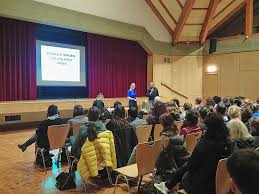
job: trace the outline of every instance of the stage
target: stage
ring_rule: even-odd
[[[0,102],[0,131],[3,131],[15,128],[25,127],[23,126],[33,127],[37,126],[38,123],[46,118],[46,112],[49,105],[54,104],[58,106],[60,113],[61,118],[67,119],[72,117],[73,111],[73,107],[78,104],[82,105],[86,109],[91,107],[95,99],[86,98],[84,99],[64,99],[42,100],[16,101],[10,101]],[[128,105],[128,98],[107,98],[103,100],[105,104],[106,108],[113,107],[114,101],[120,101],[126,108]],[[143,101],[147,100],[147,97],[138,97],[138,107]]]

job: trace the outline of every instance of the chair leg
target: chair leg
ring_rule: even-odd
[[[44,168],[45,172],[45,176],[47,173],[46,165],[45,161],[44,152],[41,148],[41,153],[43,161]]]
[[[68,166],[71,167],[71,163],[69,153],[68,148],[69,147],[65,146],[66,156],[67,156]]]
[[[108,180],[111,185],[113,185],[113,184],[110,172],[108,168],[106,166],[106,171],[108,176]]]
[[[40,152],[39,148],[37,148],[35,154],[35,159],[34,164],[36,169],[36,161],[38,154],[39,150]]]
[[[126,176],[124,174],[123,177],[126,181],[128,188],[130,194],[131,194],[131,188],[130,190],[129,182]]]
[[[140,176],[139,178],[138,189],[137,191],[138,193],[142,182],[143,176]]]
[[[115,194],[118,182],[118,180],[121,175],[120,173],[116,178],[114,190],[114,194]]]

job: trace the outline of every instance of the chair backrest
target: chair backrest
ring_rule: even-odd
[[[61,125],[53,125],[48,127],[48,137],[49,141],[50,149],[55,149],[59,148],[64,147],[68,132],[69,128],[69,124],[65,124]]]
[[[183,124],[183,121],[176,121],[175,124],[176,125],[179,132],[180,132],[181,128]]]
[[[156,124],[154,128],[154,141],[156,141],[160,139],[160,134],[163,130],[163,126],[160,124]]]
[[[152,128],[152,125],[146,125],[148,126],[137,127],[136,129],[136,133],[138,141],[138,143],[143,143],[148,142],[151,132]]]
[[[147,143],[142,143],[137,145],[137,149],[136,158],[138,170],[138,176],[142,176],[150,173],[153,172],[155,165],[157,159],[161,151],[162,147],[162,141],[160,140],[156,141]]]
[[[72,125],[73,132],[73,136],[77,136],[77,135],[82,124],[78,123],[76,123]]]
[[[230,176],[227,169],[226,162],[227,164],[227,159],[223,159],[219,160],[216,173],[216,194],[225,194],[229,192],[230,188]]]
[[[195,133],[187,134],[186,139],[185,138],[187,150],[191,153],[192,153],[195,147],[202,135],[202,132],[199,132]]]

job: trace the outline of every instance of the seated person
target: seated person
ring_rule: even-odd
[[[27,148],[29,146],[36,142],[37,139],[37,146],[48,149],[49,147],[47,132],[49,126],[53,125],[57,125],[64,124],[64,122],[63,120],[59,118],[59,114],[58,107],[54,105],[50,105],[48,108],[47,113],[47,120],[42,121],[39,126],[39,127],[36,131],[31,138],[24,143],[23,144],[19,144],[18,147],[19,148],[24,152]]]
[[[228,130],[229,128],[230,137],[236,142],[238,149],[255,149],[256,147],[255,139],[252,136],[249,132],[245,124],[240,120],[236,118],[237,119],[230,119],[232,120],[227,123]]]
[[[86,140],[88,136],[87,129],[88,131],[88,123],[85,123],[87,124],[81,126],[79,130],[78,134],[75,140],[73,141],[72,142],[72,147],[71,151],[73,156],[78,159],[80,158],[81,154],[81,149]],[[106,130],[106,128],[102,121],[99,120],[99,109],[96,107],[94,106],[90,108],[88,112],[88,118],[90,122],[94,122],[96,125],[96,129],[97,133],[100,133]]]
[[[259,104],[253,104],[252,107],[253,116],[258,117],[259,117]]]
[[[141,109],[139,113],[139,118],[143,118],[143,115],[148,115],[151,111],[148,101],[143,101],[141,105]]]
[[[205,133],[197,144],[189,159],[181,168],[177,169],[175,173],[169,181],[160,183],[154,185],[158,190],[165,194],[169,193],[169,190],[173,188],[178,182],[182,180],[182,184],[184,188],[187,193],[196,194],[211,194],[215,193],[215,178],[218,161],[225,158],[229,157],[233,152],[236,148],[235,142],[230,139],[228,130],[221,115],[217,112],[213,112],[208,114],[206,118],[205,123],[207,129]]]
[[[216,112],[220,113],[222,116],[225,123],[227,123],[229,120],[227,116],[226,115],[226,111],[227,109],[224,103],[223,102],[219,102],[216,106]]]
[[[195,100],[195,104],[194,111],[195,109],[198,113],[199,111],[202,106],[201,107],[202,102],[202,98],[200,97],[196,97]]]
[[[70,124],[69,134],[68,132],[68,137],[72,136],[73,134],[73,125],[76,124],[83,124],[88,122],[88,118],[84,115],[84,110],[82,106],[81,105],[78,105],[74,106],[73,114],[73,118],[69,120],[68,121],[69,125]]]
[[[229,107],[228,111],[228,115],[230,118],[231,119],[236,119],[237,118],[241,120],[241,111],[240,107],[236,106],[237,105],[233,105]]]
[[[184,103],[183,107],[183,111],[181,115],[180,114],[180,118],[183,122],[186,118],[186,113],[187,111],[192,109],[192,105],[189,103]]]
[[[259,192],[259,186],[258,182],[259,178],[259,153],[258,151],[250,150],[240,150],[235,152],[231,155],[227,161],[227,168],[231,178],[231,190],[233,194],[258,194]]]
[[[206,118],[206,117],[209,113],[210,112],[208,108],[205,106],[204,107],[200,107],[199,114],[198,124],[199,128],[203,131],[207,129],[206,128],[204,122]]]
[[[152,110],[151,114],[147,119],[148,124],[151,125],[159,124],[159,117],[163,114],[167,112],[166,107],[164,103],[160,101],[155,101],[153,110]]]
[[[112,119],[106,124],[106,128],[111,131],[116,130],[114,129],[118,129],[129,128],[130,127],[129,123],[125,117],[125,110],[124,106],[120,105],[117,105],[114,111],[114,115]]]
[[[198,124],[198,120],[199,116],[198,112],[197,112],[193,110],[189,110],[186,112],[186,116],[184,122],[183,121],[183,126],[181,128],[180,135],[183,135],[185,138],[187,134],[194,133],[202,131],[201,130],[197,124]]]
[[[129,119],[130,117],[131,122],[129,123],[131,127],[135,128],[134,129],[138,127],[148,125],[147,121],[143,119],[138,118],[138,111],[137,107],[130,107],[128,111]]]
[[[242,108],[241,106],[241,115],[242,121],[247,127],[249,131],[250,133],[251,131],[251,126],[249,121],[253,116],[251,109],[247,106],[243,106]]]
[[[93,106],[95,106],[99,109],[99,113],[100,117],[99,120],[104,121],[107,119],[111,119],[112,116],[110,112],[105,108],[104,103],[102,100],[96,100],[93,102]]]
[[[254,137],[256,142],[256,146],[259,147],[259,117],[252,117],[250,121],[251,125],[251,129],[253,137]]]

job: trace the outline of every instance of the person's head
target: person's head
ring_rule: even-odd
[[[99,110],[99,111],[101,115],[104,111],[104,102],[101,100],[96,100],[93,102],[93,106],[97,107]]]
[[[184,103],[183,107],[184,111],[190,110],[192,107],[192,105],[191,104],[186,102],[187,103]]]
[[[202,98],[200,97],[196,97],[195,99],[195,103],[196,105],[200,105],[202,102]]]
[[[99,93],[96,98],[96,99],[103,100],[104,99],[104,95],[101,93]]]
[[[172,115],[169,113],[165,113],[163,114],[159,117],[159,121],[162,126],[163,126],[165,132],[166,131],[172,131],[175,135],[178,134],[178,130],[176,126],[175,128],[174,121],[174,119]]]
[[[248,130],[246,126],[241,120],[237,119],[231,119],[227,124],[228,130],[229,128],[230,137],[235,140],[244,139],[251,137],[251,135]]]
[[[152,114],[157,118],[158,118],[164,113],[166,113],[166,108],[165,104],[159,101],[156,101],[154,104],[153,113]]]
[[[199,113],[197,111],[193,110],[188,110],[187,112],[186,110],[185,123],[187,126],[193,126],[197,125],[199,116]]]
[[[94,122],[90,122],[89,121],[87,130],[86,133],[87,131],[87,136],[89,141],[92,142],[96,139],[97,139],[97,135],[96,124]]]
[[[150,82],[150,88],[154,88],[155,85],[154,82]]]
[[[180,103],[178,99],[172,99],[172,101],[176,103],[177,107],[180,107]]]
[[[258,182],[259,178],[259,152],[254,150],[248,149],[242,149],[237,151],[236,151],[228,158],[227,163],[227,167],[229,174],[231,178],[231,189],[234,194],[258,194],[259,190],[259,186]]]
[[[224,103],[222,102],[221,102],[217,104],[216,107],[216,111],[220,113],[221,115],[225,115],[226,111],[226,107]]]
[[[259,111],[259,104],[253,104],[252,107],[252,112],[255,113]]]
[[[232,119],[237,118],[241,119],[241,112],[240,107],[236,106],[237,105],[233,105],[229,107],[228,112],[228,116]]]
[[[217,104],[220,102],[221,102],[221,97],[217,96],[214,96],[213,99],[216,105]]]
[[[135,120],[138,116],[138,108],[136,107],[130,107],[128,111],[128,113],[129,117]]]
[[[84,110],[82,106],[80,105],[75,105],[73,111],[73,117],[84,115]]]
[[[234,105],[234,98],[229,98],[230,105]]]
[[[229,105],[230,107],[230,103],[228,98],[227,97],[223,97],[222,100],[222,101],[228,109]]]
[[[248,107],[243,107],[241,108],[242,122],[244,123],[248,123],[250,119],[250,117],[251,119],[253,115],[251,109]]]
[[[119,101],[115,101],[114,103],[114,107],[113,105],[114,109],[118,106],[116,105],[121,105],[123,104]]]
[[[95,106],[94,106],[90,108],[88,112],[88,117],[89,121],[95,122],[98,121],[100,113],[98,108]]]
[[[259,98],[256,99],[256,104],[259,104]]]
[[[215,102],[213,98],[210,97],[206,99],[206,106],[208,107],[212,106],[213,108],[215,106]]]
[[[250,121],[251,125],[252,133],[254,136],[259,136],[259,117],[252,117]]]
[[[229,139],[229,131],[225,124],[225,123],[221,114],[217,112],[210,112],[206,117],[204,123],[206,127],[206,133],[204,136],[206,139],[214,141],[221,141]]]
[[[55,105],[50,105],[48,108],[47,113],[47,117],[49,117],[59,114],[58,107]]]
[[[130,89],[133,90],[135,90],[136,85],[134,84],[136,83],[131,83],[130,85]]]
[[[117,119],[124,119],[125,117],[125,109],[123,105],[117,105],[115,109],[114,110],[114,118]]]
[[[201,107],[199,111],[199,115],[202,120],[206,120],[205,119],[207,115],[210,111],[209,110],[206,106],[202,107]]]
[[[239,107],[240,107],[242,103],[240,99],[238,98],[234,99],[234,100],[233,104]]]

